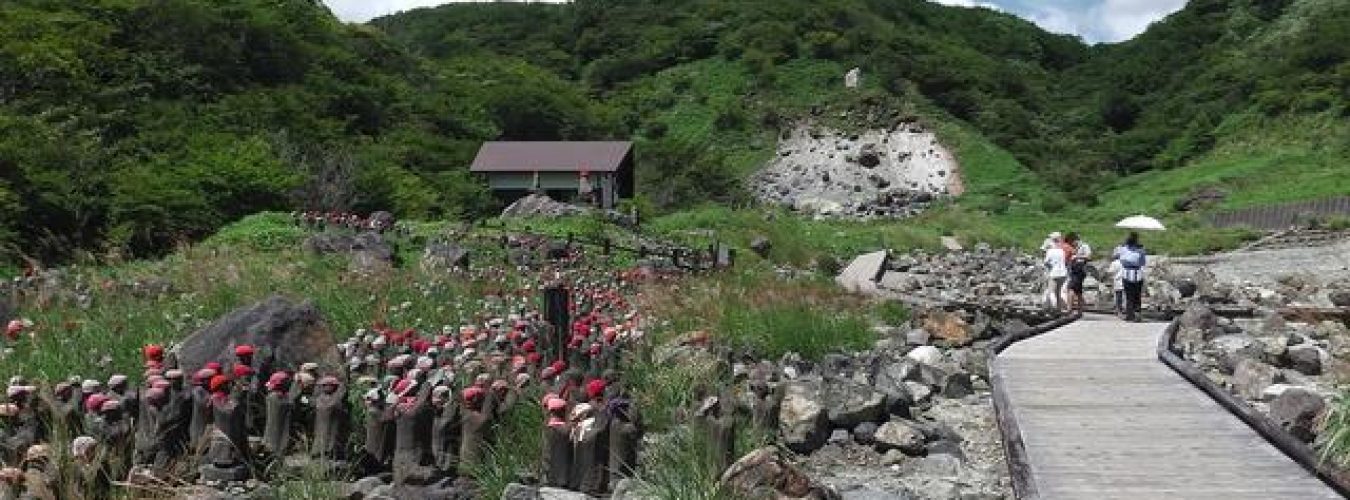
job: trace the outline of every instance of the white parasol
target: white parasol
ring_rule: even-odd
[[[1117,228],[1156,231],[1163,231],[1167,229],[1160,221],[1152,217],[1140,215],[1128,217],[1115,224]]]

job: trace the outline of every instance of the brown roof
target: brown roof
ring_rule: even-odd
[[[570,171],[615,172],[631,149],[633,143],[624,141],[586,142],[485,142],[471,166],[471,172],[497,172]]]

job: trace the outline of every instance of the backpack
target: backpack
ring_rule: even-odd
[[[1118,258],[1122,266],[1126,269],[1136,270],[1144,267],[1145,255],[1143,249],[1138,247],[1134,247],[1124,246],[1119,249]]]

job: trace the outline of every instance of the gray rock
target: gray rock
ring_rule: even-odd
[[[1325,340],[1332,337],[1345,337],[1350,336],[1350,331],[1345,324],[1337,321],[1328,321],[1321,321],[1310,333],[1313,338],[1319,340]]]
[[[1231,380],[1235,392],[1240,396],[1249,400],[1259,400],[1266,388],[1283,380],[1283,376],[1276,368],[1256,360],[1248,359],[1243,359],[1238,363]]]
[[[720,479],[720,484],[736,498],[762,498],[766,497],[787,498],[816,498],[824,500],[838,499],[840,495],[832,489],[817,483],[790,462],[776,447],[769,446],[755,450],[740,458],[725,471]]]
[[[511,483],[506,486],[500,498],[502,500],[540,500],[540,491],[536,488],[523,485],[516,483]]]
[[[1328,292],[1328,299],[1335,307],[1350,307],[1350,290],[1335,290]]]
[[[468,249],[455,245],[440,243],[429,244],[424,250],[421,263],[424,270],[467,269],[470,262]]]
[[[846,379],[827,378],[822,388],[821,397],[831,423],[836,427],[850,428],[862,422],[879,420],[886,410],[886,395],[867,386]]]
[[[910,381],[905,381],[904,384],[911,396],[912,405],[924,405],[929,401],[933,394],[933,389],[928,385],[920,382]]]
[[[931,336],[927,331],[921,328],[915,328],[906,333],[906,343],[913,346],[921,346],[926,345],[929,343]]]
[[[191,373],[210,361],[234,359],[233,349],[239,345],[250,344],[258,351],[254,359],[265,364],[269,362],[274,369],[296,370],[305,362],[317,362],[326,371],[340,371],[342,360],[325,319],[311,301],[297,304],[281,296],[273,296],[263,301],[235,310],[185,339],[175,351],[180,367]]]
[[[1299,345],[1288,349],[1286,353],[1286,357],[1289,361],[1290,368],[1295,370],[1304,375],[1314,376],[1322,374],[1321,351],[1317,347],[1310,345]]]
[[[948,375],[944,380],[942,387],[941,396],[950,399],[959,399],[973,394],[973,387],[970,375],[965,373],[956,373]]]
[[[819,385],[808,381],[793,381],[784,385],[784,396],[779,410],[780,437],[785,446],[797,453],[808,453],[821,447],[829,437],[829,420],[828,415],[819,398]]]
[[[907,357],[923,365],[933,366],[941,363],[943,358],[940,350],[933,346],[925,345],[917,347],[905,355]]]
[[[912,500],[914,497],[907,492],[899,492],[881,491],[864,486],[860,486],[846,490],[840,492],[842,500]]]
[[[760,236],[753,239],[750,244],[750,248],[754,253],[762,258],[768,258],[772,249],[772,244],[770,240],[765,237]]]
[[[882,457],[881,461],[883,465],[896,465],[904,462],[909,458],[906,454],[897,449],[892,449],[885,452]]]
[[[902,420],[892,420],[880,426],[875,434],[875,445],[882,450],[898,450],[908,455],[917,456],[925,453],[925,437],[922,431],[916,427]]]
[[[854,441],[863,444],[869,445],[875,443],[875,435],[879,427],[878,423],[872,422],[864,422],[854,427],[852,433]]]
[[[539,500],[590,500],[593,498],[583,493],[550,487],[543,487],[538,490],[538,496]]]
[[[374,490],[378,487],[384,486],[385,482],[379,477],[375,476],[370,476],[359,480],[352,483],[346,487],[346,497],[350,500],[358,500],[369,497]]]
[[[1317,426],[1316,422],[1325,407],[1325,401],[1315,393],[1299,388],[1293,388],[1285,391],[1270,404],[1270,416],[1272,420],[1297,438],[1305,442],[1312,442],[1316,435]]]
[[[828,444],[842,445],[848,443],[851,439],[851,432],[845,429],[834,429],[827,441]]]

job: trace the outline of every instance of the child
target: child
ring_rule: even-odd
[[[1114,259],[1108,268],[1108,273],[1112,279],[1112,287],[1114,298],[1114,303],[1115,313],[1119,316],[1123,314],[1124,302],[1124,294],[1123,267],[1118,259]]]

